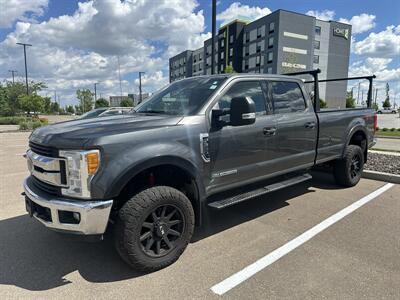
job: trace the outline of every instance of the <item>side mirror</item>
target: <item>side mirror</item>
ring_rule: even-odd
[[[231,100],[230,111],[230,126],[238,126],[249,125],[254,123],[256,118],[255,113],[255,104],[253,100],[249,97],[236,97]]]

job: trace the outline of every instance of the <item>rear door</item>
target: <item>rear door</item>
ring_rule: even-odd
[[[274,114],[276,118],[277,126],[278,149],[280,154],[279,160],[274,165],[280,172],[291,171],[297,169],[305,168],[313,165],[316,153],[317,131],[317,119],[314,111],[312,107],[308,107],[302,90],[298,82],[289,80],[285,81],[269,81],[269,90],[273,105]]]

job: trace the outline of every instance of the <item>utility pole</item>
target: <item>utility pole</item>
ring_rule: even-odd
[[[122,102],[122,89],[121,76],[120,67],[120,63],[119,56],[117,56],[118,66],[119,82],[120,88],[120,92],[121,100]]]
[[[16,70],[8,70],[8,72],[12,73],[12,80],[13,84],[15,83],[14,76],[15,78],[15,73],[19,72]]]
[[[142,101],[142,91],[141,76],[143,74],[145,74],[145,72],[139,72],[139,103],[138,103],[139,105]]]
[[[97,81],[95,84],[94,82],[94,87],[95,101],[96,103],[97,97],[97,87],[96,89],[97,84],[99,84]]]
[[[25,69],[26,88],[27,95],[29,95],[28,78],[27,64],[26,53],[26,47],[28,46],[32,46],[31,44],[23,43],[17,43],[15,44],[21,45],[23,46],[24,52]]]
[[[214,74],[215,66],[215,40],[216,22],[216,0],[212,0],[212,39],[211,56],[211,74]]]
[[[357,105],[359,103],[359,99],[360,89],[360,81],[358,84],[358,88],[357,101]]]
[[[379,89],[377,87],[375,90],[375,100],[374,103],[376,107],[377,99],[377,94]]]
[[[362,90],[361,103],[362,104],[363,104],[363,100],[364,90]]]

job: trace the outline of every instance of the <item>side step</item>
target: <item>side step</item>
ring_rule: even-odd
[[[266,194],[275,191],[300,183],[311,179],[313,177],[309,174],[302,174],[270,185],[247,192],[233,196],[233,197],[228,198],[217,201],[211,202],[207,205],[216,209],[222,209],[244,201]]]

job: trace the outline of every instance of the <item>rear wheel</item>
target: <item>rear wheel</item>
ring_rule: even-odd
[[[141,271],[151,272],[165,267],[176,261],[183,252],[190,241],[194,228],[194,214],[192,206],[188,198],[181,192],[173,188],[165,186],[157,186],[145,190],[137,194],[127,201],[120,211],[115,228],[116,248],[121,257],[132,267]]]
[[[335,179],[337,183],[348,187],[355,186],[359,181],[361,177],[363,169],[364,163],[364,156],[361,147],[354,145],[348,145],[346,149],[344,157],[341,159],[336,161],[334,167],[334,173]]]

